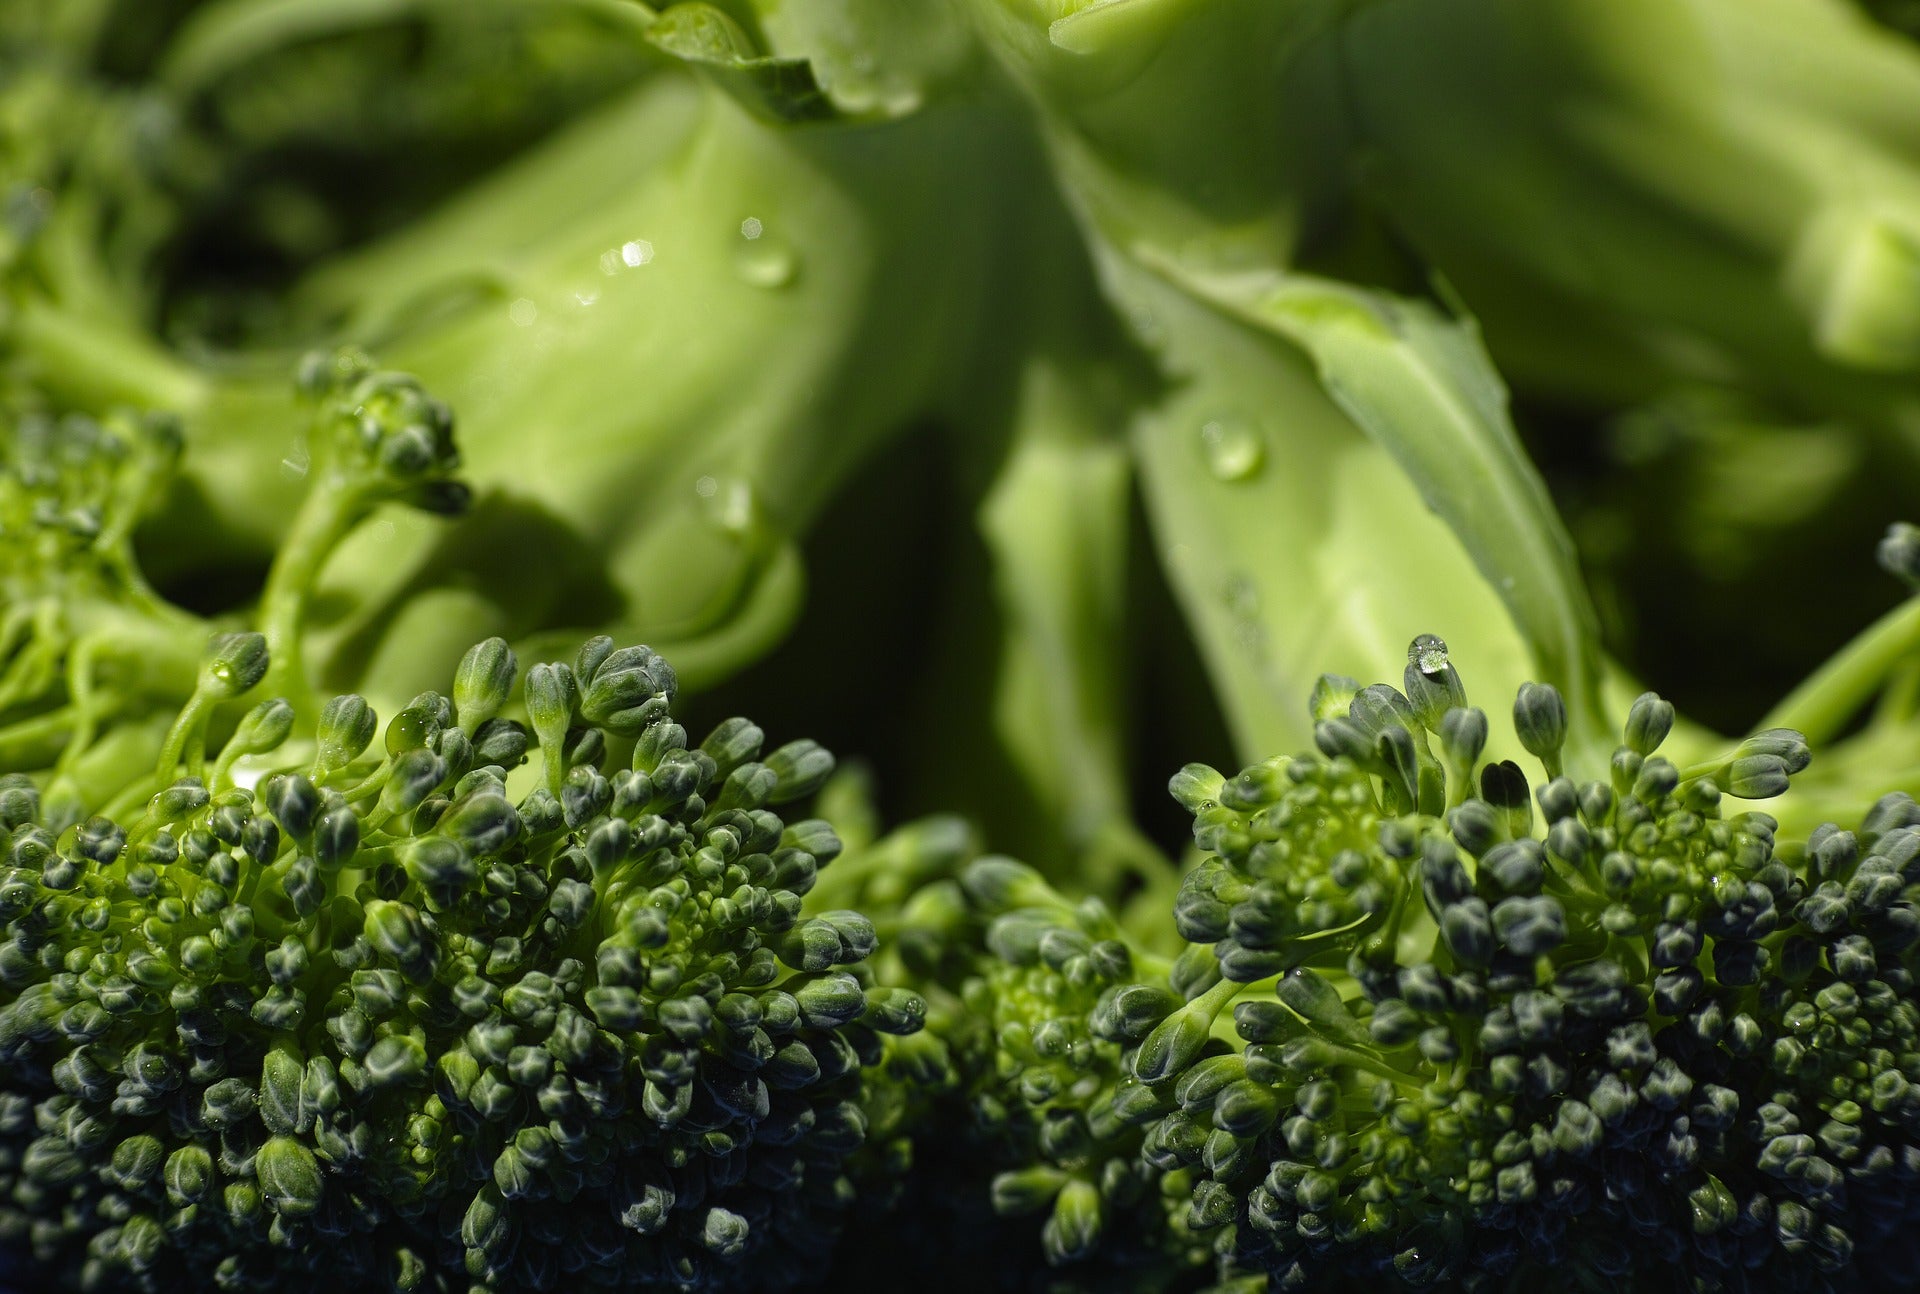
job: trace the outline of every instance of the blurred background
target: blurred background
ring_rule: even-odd
[[[1189,758],[1227,765],[1306,739],[1305,689],[1322,669],[1390,679],[1412,632],[1439,631],[1487,694],[1559,669],[1659,688],[1703,728],[1736,733],[1900,595],[1870,554],[1920,482],[1920,70],[1913,5],[1804,0],[1112,4],[739,0],[653,12],[623,1],[0,0],[1,398],[15,416],[142,404],[181,412],[189,437],[182,477],[140,529],[140,556],[169,600],[215,615],[254,599],[300,478],[285,373],[308,347],[351,344],[418,376],[453,407],[477,506],[451,525],[408,518],[353,538],[327,571],[314,659],[327,685],[404,698],[489,632],[536,650],[593,629],[648,639],[679,663],[694,726],[740,711],[866,762],[886,818],[957,808],[1036,862],[1182,844],[1165,777]],[[1487,444],[1517,433],[1576,554],[1547,581],[1599,634],[1591,662],[1546,640],[1500,564],[1527,541],[1426,513],[1400,473],[1420,454],[1354,408],[1310,337],[1252,325],[1219,303],[1263,274],[1327,284],[1449,321],[1442,374],[1487,397]]]

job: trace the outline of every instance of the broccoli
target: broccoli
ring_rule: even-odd
[[[153,593],[127,540],[179,458],[179,431],[163,417],[27,417],[9,429],[0,461],[6,640],[0,983],[0,1242],[29,1254],[48,1279],[98,1289],[348,1287],[547,1289],[563,1278],[609,1287],[776,1288],[805,1280],[860,1197],[850,1178],[887,1164],[885,1126],[868,1152],[869,1113],[889,1104],[866,1081],[891,1036],[919,1029],[925,1005],[867,972],[874,928],[852,910],[802,911],[802,899],[841,846],[825,820],[783,821],[771,808],[811,796],[835,767],[824,748],[799,740],[765,753],[762,729],[732,718],[695,744],[670,712],[679,681],[659,653],[602,637],[525,673],[498,637],[466,651],[447,691],[417,694],[385,723],[363,696],[320,697],[302,660],[304,617],[318,573],[342,539],[387,503],[445,516],[466,505],[449,411],[415,382],[345,351],[304,360],[296,383],[315,408],[295,455],[306,487],[250,622],[188,614]]]
[[[867,1133],[863,1074],[882,1057],[881,1036],[917,1030],[925,1007],[912,993],[876,985],[865,969],[873,927],[848,910],[801,916],[801,899],[840,847],[825,821],[784,822],[769,808],[807,796],[833,769],[825,750],[801,740],[762,755],[762,730],[732,719],[695,745],[669,713],[677,682],[657,653],[594,638],[571,663],[536,664],[525,674],[525,724],[500,716],[517,681],[514,655],[499,639],[472,648],[446,694],[424,693],[385,724],[355,695],[327,701],[310,744],[291,746],[286,702],[264,701],[241,720],[208,771],[179,739],[168,741],[158,791],[65,827],[49,820],[31,780],[13,773],[0,788],[8,837],[0,960],[0,1237],[29,1249],[48,1275],[94,1288],[431,1288],[455,1278],[489,1289],[588,1287],[783,1288],[808,1276],[857,1196],[846,1174]],[[177,729],[192,728],[203,702],[236,696],[270,674],[263,635],[217,638]],[[235,757],[280,762],[249,788],[232,777]],[[523,792],[508,787],[529,756],[539,772]]]
[[[1779,598],[1777,563],[1853,546],[1911,480],[1910,389],[1920,358],[1910,143],[1895,126],[1920,84],[1899,6],[1804,0],[1619,5],[750,1],[734,3],[0,0],[0,1248],[77,1287],[765,1288],[945,1271],[1009,1288],[1146,1290],[1462,1286],[1832,1287],[1914,1268],[1914,846],[1920,778],[1920,597],[1890,612],[1754,724],[1777,672],[1831,646],[1871,573]],[[886,813],[815,744],[774,749],[738,710],[874,755]],[[1566,526],[1521,437],[1569,458]],[[1882,565],[1920,581],[1920,531],[1894,529]],[[1230,776],[1179,761],[1308,745]],[[1632,623],[1680,603],[1688,623],[1650,652]],[[1511,707],[1471,707],[1452,658]]]
[[[166,588],[263,562],[280,550],[301,485],[280,467],[292,404],[278,378],[288,353],[360,345],[417,377],[460,411],[473,509],[456,523],[349,541],[324,579],[309,651],[335,684],[403,699],[445,673],[469,641],[500,633],[528,651],[560,650],[609,625],[669,650],[683,677],[705,683],[762,654],[793,622],[805,588],[798,544],[846,480],[950,397],[982,287],[971,271],[1009,198],[965,181],[954,153],[1006,160],[999,114],[981,112],[977,135],[934,113],[884,129],[846,115],[790,137],[749,78],[734,86],[699,34],[735,25],[701,4],[667,21],[637,3],[354,9],[313,3],[196,5],[148,30],[111,4],[87,5],[96,20],[0,40],[0,182],[10,202],[0,234],[0,406],[104,416],[121,405],[176,414],[191,451],[148,528],[151,573]],[[885,377],[863,357],[879,343],[901,359]],[[270,294],[235,287],[251,275],[283,284]]]
[[[1443,643],[1427,635],[1412,644],[1402,688],[1329,676],[1314,693],[1315,751],[1261,762],[1231,777],[1191,764],[1171,779],[1201,855],[1158,920],[1120,922],[1097,900],[1070,901],[1021,863],[921,848],[918,862],[840,876],[881,909],[899,892],[886,966],[927,995],[929,1036],[950,1045],[976,1148],[998,1210],[1038,1214],[1048,1259],[1149,1265],[1168,1283],[1212,1262],[1223,1289],[1315,1289],[1331,1284],[1533,1289],[1552,1272],[1584,1289],[1824,1288],[1909,1270],[1920,1205],[1920,1008],[1915,982],[1920,806],[1901,792],[1882,797],[1850,831],[1829,824],[1788,842],[1772,816],[1734,802],[1779,796],[1810,759],[1798,732],[1764,729],[1711,760],[1680,766],[1661,755],[1675,709],[1651,692],[1633,702],[1605,775],[1576,781],[1561,769],[1567,710],[1554,688],[1530,683],[1515,697],[1513,725],[1543,775],[1486,756],[1488,716],[1471,705]]]

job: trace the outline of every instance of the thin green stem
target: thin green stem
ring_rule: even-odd
[[[234,786],[231,773],[234,764],[240,759],[245,757],[234,742],[223,747],[215,761],[209,783],[209,789],[215,793],[230,789]]]
[[[1902,662],[1920,649],[1920,597],[1915,597],[1892,610],[1845,645],[1789,694],[1756,727],[1761,728],[1784,727],[1800,731],[1810,744],[1818,746],[1833,740]]]
[[[1910,660],[1898,667],[1883,690],[1872,721],[1874,727],[1884,729],[1905,727],[1920,710],[1920,660]]]
[[[16,602],[6,607],[0,614],[0,659],[11,659],[15,651],[28,640],[37,609],[32,605],[23,605]]]
[[[72,708],[77,717],[67,749],[63,752],[55,771],[62,771],[91,743],[104,707],[95,686],[95,666],[98,659],[110,650],[110,644],[103,638],[87,637],[76,644],[70,654],[68,666],[68,691]]]
[[[61,648],[66,637],[58,603],[51,598],[35,604],[30,613],[32,628],[29,638],[12,657],[0,679],[0,711],[46,692],[57,673]]]
[[[337,479],[319,479],[302,504],[271,567],[261,599],[259,620],[268,645],[269,666],[263,694],[285,697],[299,705],[309,692],[300,648],[302,626],[313,587],[334,549],[359,520],[362,509],[358,494]]]
[[[154,774],[164,785],[171,781],[175,770],[186,760],[189,775],[198,775],[204,765],[205,730],[215,701],[197,689],[184,706],[164,741]]]
[[[342,792],[344,798],[350,803],[355,803],[377,794],[384,786],[394,761],[389,757],[381,762],[370,774]]]
[[[1223,978],[1213,986],[1191,1001],[1185,1009],[1196,1009],[1210,1021],[1217,1017],[1221,1011],[1241,993],[1249,988],[1248,984]]]

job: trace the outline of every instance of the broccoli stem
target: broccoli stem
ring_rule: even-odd
[[[329,556],[360,518],[363,510],[357,491],[336,480],[319,480],[300,508],[272,566],[260,602],[259,620],[267,640],[271,663],[265,683],[266,695],[285,697],[299,706],[306,699],[308,687],[301,649],[301,629],[310,593]]]
[[[68,745],[72,734],[82,720],[77,707],[70,705],[0,727],[0,765],[14,769],[43,767],[53,762]]]
[[[205,727],[218,700],[197,690],[181,710],[162,747],[157,766],[156,781],[163,786],[185,758],[188,776],[198,776],[204,764]]]
[[[1890,611],[1833,655],[1770,711],[1754,729],[1791,728],[1801,733],[1810,744],[1817,746],[1834,740],[1870,698],[1920,646],[1920,597],[1913,598]]]
[[[10,323],[11,340],[22,354],[32,355],[37,382],[42,388],[94,410],[125,404],[189,415],[206,402],[211,384],[207,378],[174,358],[150,336],[113,319],[79,315],[31,297],[19,304]]]
[[[1883,690],[1875,712],[1875,724],[1896,727],[1906,724],[1920,709],[1920,661],[1908,661],[1897,668]]]

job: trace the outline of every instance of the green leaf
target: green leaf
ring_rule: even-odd
[[[1215,273],[1190,271],[1148,252],[1149,265],[1208,301],[1299,346],[1312,360],[1328,395],[1402,466],[1427,504],[1458,536],[1487,582],[1496,589],[1538,660],[1540,671],[1567,698],[1573,747],[1594,757],[1612,738],[1600,691],[1601,669],[1597,618],[1578,570],[1573,545],[1507,414],[1505,392],[1470,320],[1448,318],[1426,303],[1310,277],[1270,270]]]
[[[719,8],[694,0],[667,8],[648,29],[646,39],[658,49],[697,68],[756,115],[770,120],[790,122],[831,118],[836,112],[816,81],[810,64],[805,60],[760,54],[742,27]]]
[[[279,49],[369,27],[404,23],[440,11],[457,12],[485,9],[543,8],[542,0],[220,0],[196,8],[169,45],[157,77],[183,95],[206,89],[233,70],[241,69]],[[598,15],[615,27],[638,31],[646,25],[651,11],[637,0],[544,0],[544,6]]]
[[[1133,441],[1155,546],[1212,678],[1239,755],[1245,762],[1306,745],[1313,737],[1307,698],[1322,673],[1393,679],[1404,671],[1408,643],[1424,631],[1444,635],[1470,695],[1509,693],[1538,672],[1526,641],[1456,534],[1427,509],[1403,470],[1330,400],[1299,349],[1269,332],[1249,327],[1116,256],[1109,267],[1124,309],[1155,338],[1176,386],[1135,422]],[[1262,457],[1251,470],[1237,454],[1222,467],[1216,450],[1235,425],[1260,441]]]

